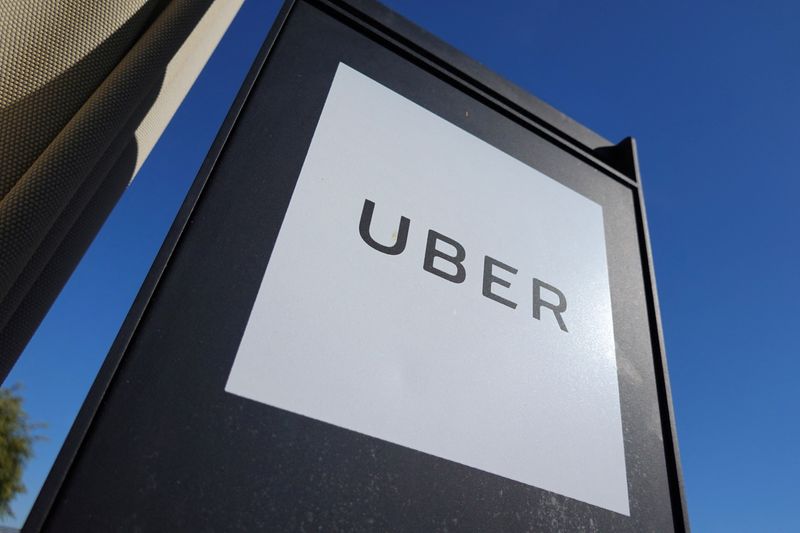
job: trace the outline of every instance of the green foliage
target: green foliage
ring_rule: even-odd
[[[22,399],[18,394],[18,387],[0,389],[0,516],[7,516],[12,515],[10,503],[14,496],[26,490],[21,480],[23,468],[26,462],[32,455],[33,432],[34,428],[28,421],[27,416],[22,407]]]

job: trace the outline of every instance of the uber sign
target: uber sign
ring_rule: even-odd
[[[687,523],[635,145],[631,138],[614,144],[485,69],[372,0],[287,0],[246,80],[105,363],[27,523],[25,531],[449,531],[687,531]]]
[[[226,386],[228,392],[628,515],[629,505],[602,207],[340,62],[334,78],[251,313]]]

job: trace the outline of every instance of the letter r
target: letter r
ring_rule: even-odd
[[[534,277],[533,282],[533,317],[538,320],[541,318],[541,308],[544,307],[552,311],[560,329],[565,332],[569,332],[562,316],[565,312],[567,308],[567,301],[565,295],[557,288]],[[555,295],[558,299],[558,305],[542,299],[541,292],[543,288]]]

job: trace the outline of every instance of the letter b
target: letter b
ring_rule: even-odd
[[[465,258],[465,249],[457,242],[433,230],[429,230],[427,240],[423,268],[427,271],[454,283],[462,283],[466,277],[466,272],[462,263]],[[450,263],[456,267],[456,273],[452,274],[439,269],[434,266],[434,259],[438,257]],[[442,241],[454,247],[456,252],[454,256],[447,255],[436,248],[436,241]]]

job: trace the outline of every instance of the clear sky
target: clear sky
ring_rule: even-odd
[[[800,4],[793,2],[694,2],[434,1],[390,0],[385,4],[612,141],[631,135],[638,140],[690,517],[694,531],[799,531],[800,411],[800,345],[795,334],[800,327],[800,216],[795,205],[800,197],[800,173],[794,163],[800,132]],[[48,423],[25,477],[31,492],[16,502],[17,524],[24,517],[205,153],[252,58],[279,8],[279,1],[248,0],[168,130],[96,240],[9,379],[9,383],[21,382],[32,421]]]

